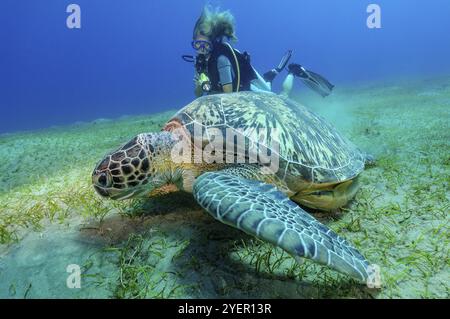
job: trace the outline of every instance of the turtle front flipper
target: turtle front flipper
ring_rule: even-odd
[[[198,203],[216,219],[226,224],[237,228],[249,234],[280,247],[292,255],[308,258],[348,275],[362,282],[366,282],[368,277],[368,263],[364,257],[345,240],[307,213],[274,186],[269,184],[233,175],[225,169],[221,171],[204,173],[196,179],[193,190],[194,196]],[[231,172],[236,173],[236,169]]]

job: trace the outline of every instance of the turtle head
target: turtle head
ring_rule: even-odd
[[[156,154],[160,153],[157,146],[158,137],[159,133],[150,133],[148,134],[140,134],[118,149],[105,156],[96,166],[92,174],[92,182],[95,189],[101,196],[113,199],[125,199],[146,194],[154,188],[159,186],[163,182],[161,176],[157,173],[153,163]]]

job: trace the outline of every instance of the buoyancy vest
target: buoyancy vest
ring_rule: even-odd
[[[231,47],[231,45],[227,43],[216,42],[209,58],[208,63],[208,76],[211,83],[211,93],[219,93],[223,92],[222,87],[222,83],[220,83],[220,79],[218,67],[218,58],[223,55],[228,58],[231,64],[234,74],[232,86],[233,86],[233,92],[242,91],[249,91],[251,81],[257,78],[257,76],[250,62],[250,55],[246,52],[242,53]]]

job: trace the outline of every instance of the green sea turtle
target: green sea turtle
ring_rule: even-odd
[[[169,120],[162,132],[140,134],[118,149],[106,155],[94,169],[92,177],[94,187],[101,196],[113,199],[124,199],[149,193],[166,185],[175,184],[179,190],[191,192],[198,203],[217,220],[280,247],[295,257],[309,258],[363,282],[369,278],[369,262],[345,240],[303,210],[298,204],[322,210],[333,210],[346,204],[354,195],[357,189],[357,176],[364,169],[365,155],[324,120],[296,102],[271,93],[240,92],[229,94],[220,94],[201,97],[184,107]],[[181,162],[179,155],[188,147]]]

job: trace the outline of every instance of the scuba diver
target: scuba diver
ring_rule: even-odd
[[[250,55],[246,52],[242,53],[232,47],[228,41],[237,41],[235,34],[235,23],[233,15],[228,11],[222,11],[205,6],[194,27],[192,46],[196,51],[197,57],[186,55],[182,56],[185,61],[195,63],[196,74],[194,79],[195,85],[195,95],[199,97],[205,94],[228,93],[242,91],[272,91],[272,82],[276,76],[284,70],[292,55],[292,50],[288,51],[283,57],[277,67],[267,72],[262,76],[254,69],[250,62]],[[288,74],[283,83],[281,96],[289,96],[293,86],[294,77],[298,77],[310,88],[323,97],[330,94],[334,86],[322,76],[306,69],[298,64],[293,63],[288,65]]]

